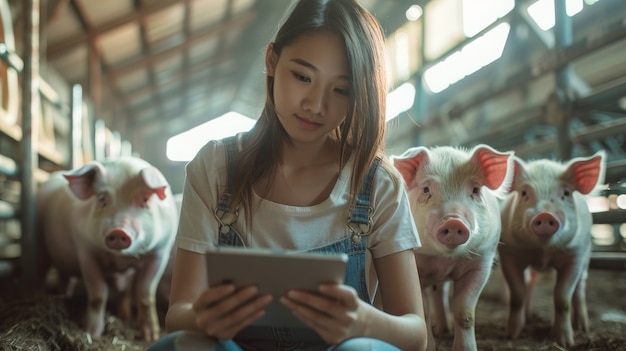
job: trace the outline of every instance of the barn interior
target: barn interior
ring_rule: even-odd
[[[264,56],[266,47],[293,0],[0,0],[0,278],[16,278],[28,286],[36,275],[37,239],[34,230],[35,189],[51,172],[76,168],[92,160],[102,160],[127,155],[140,156],[163,172],[175,194],[182,192],[186,163],[207,140],[251,128],[265,100]],[[626,1],[615,0],[359,0],[381,22],[387,41],[389,84],[386,148],[394,156],[415,145],[472,147],[483,143],[526,159],[548,158],[564,160],[591,155],[603,149],[606,154],[606,184],[593,203],[594,218],[592,267],[624,272],[626,259]]]

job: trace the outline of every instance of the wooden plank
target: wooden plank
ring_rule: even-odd
[[[598,269],[615,270],[622,271],[626,270],[626,252],[611,252],[593,251],[591,257],[590,268],[594,269]]]
[[[16,217],[18,212],[14,205],[6,201],[0,200],[0,220],[4,220],[17,218]]]
[[[13,177],[17,175],[18,169],[17,171],[17,166],[14,160],[1,154],[0,155],[0,173],[10,177]]]
[[[21,249],[21,245],[18,243],[11,243],[0,246],[0,259],[13,259],[21,257],[22,250]]]
[[[619,224],[626,223],[626,210],[620,210],[612,210],[592,213],[593,221],[594,224]]]

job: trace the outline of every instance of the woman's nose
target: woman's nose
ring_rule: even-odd
[[[312,86],[304,100],[303,108],[308,111],[312,112],[313,114],[322,115],[322,116],[326,114],[327,104],[326,98],[324,90],[318,87]]]

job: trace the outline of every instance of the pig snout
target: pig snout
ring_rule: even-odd
[[[105,242],[107,247],[113,250],[122,250],[127,248],[131,245],[132,241],[131,237],[122,229],[114,229],[105,236]]]
[[[466,224],[462,220],[455,218],[444,220],[436,230],[436,234],[437,240],[447,247],[453,249],[467,242],[469,238],[470,232]]]
[[[560,224],[557,218],[549,212],[543,211],[540,212],[531,219],[531,228],[533,232],[537,235],[541,237],[548,237],[553,235],[560,229]]]

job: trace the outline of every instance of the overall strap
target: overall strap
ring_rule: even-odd
[[[223,139],[226,151],[227,174],[226,179],[226,190],[219,196],[217,207],[214,214],[219,224],[219,230],[223,233],[227,233],[231,231],[231,226],[236,220],[238,216],[238,212],[237,208],[231,212],[229,207],[232,191],[229,180],[233,173],[233,166],[238,150],[236,135]]]
[[[359,242],[362,237],[367,236],[371,228],[371,217],[373,212],[373,208],[371,204],[371,195],[374,185],[373,181],[378,167],[381,161],[381,157],[376,157],[373,161],[369,169],[364,182],[356,198],[353,206],[351,207],[348,219],[348,227],[352,232],[352,240],[355,242]]]
[[[232,191],[230,182],[228,181],[233,173],[233,168],[234,160],[238,151],[236,136],[231,136],[224,139],[223,140],[226,150],[227,176],[226,191],[220,195],[218,203],[218,210],[224,212],[228,212],[229,208],[229,203]]]

